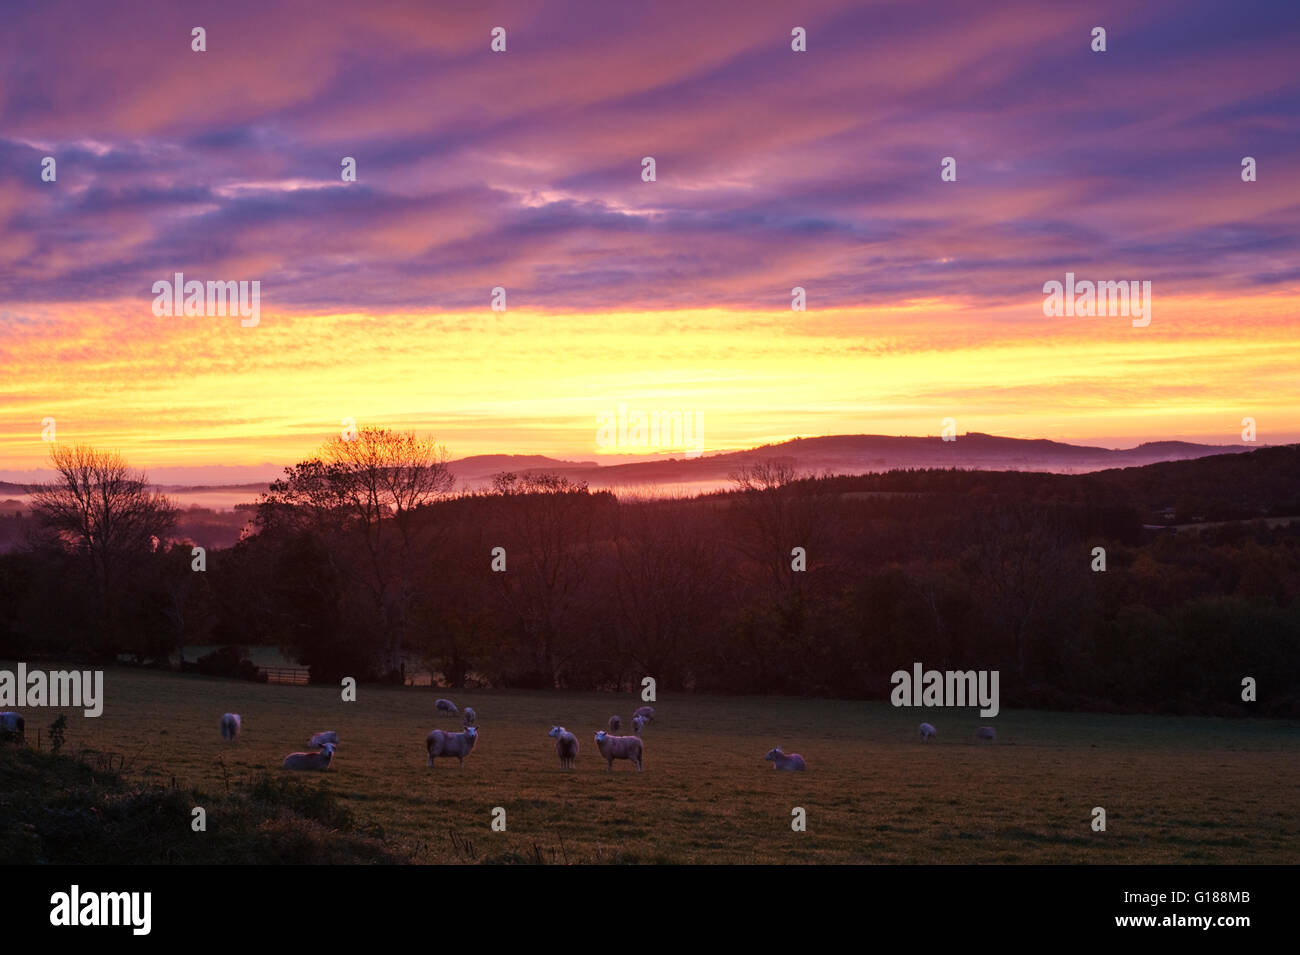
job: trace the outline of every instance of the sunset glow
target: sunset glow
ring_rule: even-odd
[[[1224,40],[1196,3],[1033,14],[955,3],[937,15],[889,5],[822,2],[801,13],[815,42],[806,58],[789,54],[787,12],[761,3],[741,21],[696,4],[621,10],[582,7],[576,20],[499,4],[427,17],[420,3],[361,10],[341,4],[284,34],[284,12],[238,2],[204,12],[211,45],[202,56],[188,50],[189,15],[165,3],[87,10],[60,22],[58,2],[14,13],[2,53],[16,67],[0,101],[0,476],[29,476],[47,462],[41,421],[54,417],[59,438],[112,447],[145,468],[259,467],[264,477],[311,452],[346,419],[418,430],[444,442],[452,454],[535,453],[589,461],[629,452],[596,444],[596,418],[616,406],[699,415],[705,451],[743,448],[805,434],[937,434],[948,416],[965,430],[1111,446],[1175,439],[1235,443],[1245,417],[1256,419],[1262,444],[1300,439],[1296,136],[1295,10],[1241,21],[1250,43]],[[1095,279],[1151,281],[1154,321],[1137,329],[1122,317],[1044,318],[1042,285],[1070,271]],[[198,280],[259,280],[263,304],[257,328],[230,317],[154,317],[151,284],[179,270]],[[1076,37],[1104,13],[1114,26],[1105,71]],[[514,45],[494,60],[485,39],[496,20],[508,21]],[[1259,161],[1259,181],[1243,183],[1238,166],[1247,154]],[[640,180],[641,157],[656,156],[657,181]],[[940,159],[957,158],[957,181],[940,181]],[[57,181],[40,180],[42,157],[58,159]],[[343,156],[356,158],[358,181],[340,181]],[[807,312],[789,309],[794,286],[807,289]],[[506,312],[488,307],[494,287],[509,291]],[[175,56],[155,54],[174,35]]]

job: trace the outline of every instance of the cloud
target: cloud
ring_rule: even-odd
[[[190,20],[168,3],[135,4],[123,10],[72,2],[17,8],[4,43],[17,77],[0,99],[0,177],[21,196],[21,208],[0,204],[11,244],[0,283],[6,301],[92,301],[144,292],[158,274],[185,268],[259,280],[280,307],[464,309],[501,283],[530,304],[556,310],[634,307],[765,307],[783,288],[802,283],[825,305],[862,305],[936,295],[1000,301],[1069,268],[1101,267],[1176,283],[1178,292],[1287,283],[1294,269],[1277,260],[1295,254],[1294,205],[1281,170],[1296,162],[1300,91],[1290,60],[1300,23],[1293,4],[1257,3],[1241,16],[1209,3],[1106,4],[1086,14],[1061,8],[844,2],[802,8],[810,52],[789,51],[790,11],[777,4],[747,4],[744,18],[698,3],[625,10],[580,4],[502,4],[455,12],[412,2],[374,10],[350,4],[235,3],[204,11],[208,53],[189,51]],[[1086,44],[1092,21],[1111,23],[1110,52],[1093,55]],[[1236,164],[1244,153],[1261,153],[1261,182],[1241,184]],[[509,53],[488,52],[488,29],[508,24]],[[60,162],[56,185],[37,180],[44,148]],[[337,176],[342,155],[356,157],[361,181],[344,185]],[[939,158],[958,158],[958,183],[938,181]],[[658,182],[640,181],[641,156],[657,157]]]

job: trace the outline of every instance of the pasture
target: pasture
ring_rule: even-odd
[[[387,844],[420,862],[805,863],[1293,863],[1300,858],[1300,724],[1291,722],[1004,711],[994,720],[982,720],[975,710],[895,709],[886,703],[659,695],[655,722],[644,732],[646,771],[638,774],[623,760],[608,774],[592,737],[617,712],[627,734],[638,697],[546,692],[463,691],[360,686],[357,703],[341,703],[338,688],[283,686],[120,668],[106,671],[104,715],[90,720],[76,710],[25,710],[30,746],[61,711],[68,714],[66,754],[120,753],[126,777],[140,783],[216,792],[245,786],[306,744],[311,732],[336,729],[341,740],[330,772],[294,775],[297,780],[329,790],[363,822],[378,824]],[[427,769],[424,739],[430,728],[459,729],[458,719],[433,712],[438,695],[477,709],[480,740],[461,770],[452,758]],[[581,747],[574,772],[561,770],[548,731],[557,722],[577,734]],[[776,744],[807,759],[807,773],[775,772],[762,756]],[[217,721],[226,710],[242,714],[244,731],[237,745],[222,744]],[[997,742],[976,743],[970,734],[984,722],[997,726]],[[1107,810],[1107,832],[1093,832],[1089,826],[1093,806]],[[922,719],[938,727],[938,741],[923,744],[916,735]],[[807,810],[807,832],[791,831],[792,807]],[[506,809],[507,831],[490,830],[493,807]]]

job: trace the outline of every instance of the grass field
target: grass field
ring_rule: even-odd
[[[637,775],[626,761],[607,774],[591,735],[618,711],[627,725],[639,699],[606,695],[359,687],[357,703],[343,703],[334,688],[285,687],[123,668],[106,671],[104,714],[93,720],[70,710],[66,752],[121,753],[127,777],[142,783],[191,787],[210,792],[243,786],[305,744],[311,731],[337,729],[342,742],[330,772],[296,777],[334,793],[361,821],[379,824],[388,844],[421,862],[545,861],[671,863],[1081,863],[1293,863],[1300,859],[1300,724],[1289,722],[1005,711],[991,722],[974,712],[900,710],[881,703],[660,695],[646,738],[646,771]],[[423,739],[430,728],[457,729],[454,719],[434,715],[433,700],[443,694],[478,711],[480,742],[461,770],[452,759],[428,770]],[[561,771],[547,732],[554,722],[567,726],[581,741],[576,771]],[[776,743],[807,758],[808,773],[777,773],[761,757]],[[217,720],[226,710],[242,713],[244,734],[233,747],[220,742]],[[28,738],[32,746],[60,710],[28,711]],[[975,744],[969,734],[984,721],[997,725],[998,742]],[[924,745],[915,736],[921,718],[939,727],[939,741]],[[1107,832],[1091,831],[1092,807],[1106,808]],[[807,811],[807,832],[791,831],[792,807]],[[492,809],[506,809],[507,832],[490,830]]]

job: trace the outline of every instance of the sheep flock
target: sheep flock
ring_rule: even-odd
[[[633,736],[618,735],[623,721],[617,714],[608,718],[607,728],[594,731],[595,746],[610,772],[616,761],[627,761],[637,773],[645,769],[645,744],[642,738],[646,728],[656,719],[653,707],[643,706],[635,710],[632,718]],[[476,711],[470,706],[461,710],[450,700],[439,698],[435,703],[435,712],[462,716],[462,729],[458,733],[434,728],[425,737],[427,767],[434,768],[436,758],[456,758],[460,768],[475,749],[479,734]],[[289,753],[280,764],[283,769],[301,771],[325,771],[331,768],[339,740],[337,731],[317,731],[309,736],[307,751]],[[578,737],[562,725],[554,724],[547,735],[554,740],[554,748],[562,770],[575,769],[579,748]],[[778,771],[805,772],[808,764],[801,754],[784,752],[778,744],[763,757]],[[223,714],[218,722],[222,741],[232,745],[238,743],[243,729],[242,716],[234,712]],[[25,726],[21,714],[10,711],[0,713],[0,739],[21,739]],[[992,744],[997,739],[994,726],[981,726],[973,731],[973,740]],[[919,724],[919,739],[931,744],[939,738],[937,728],[927,721]]]

